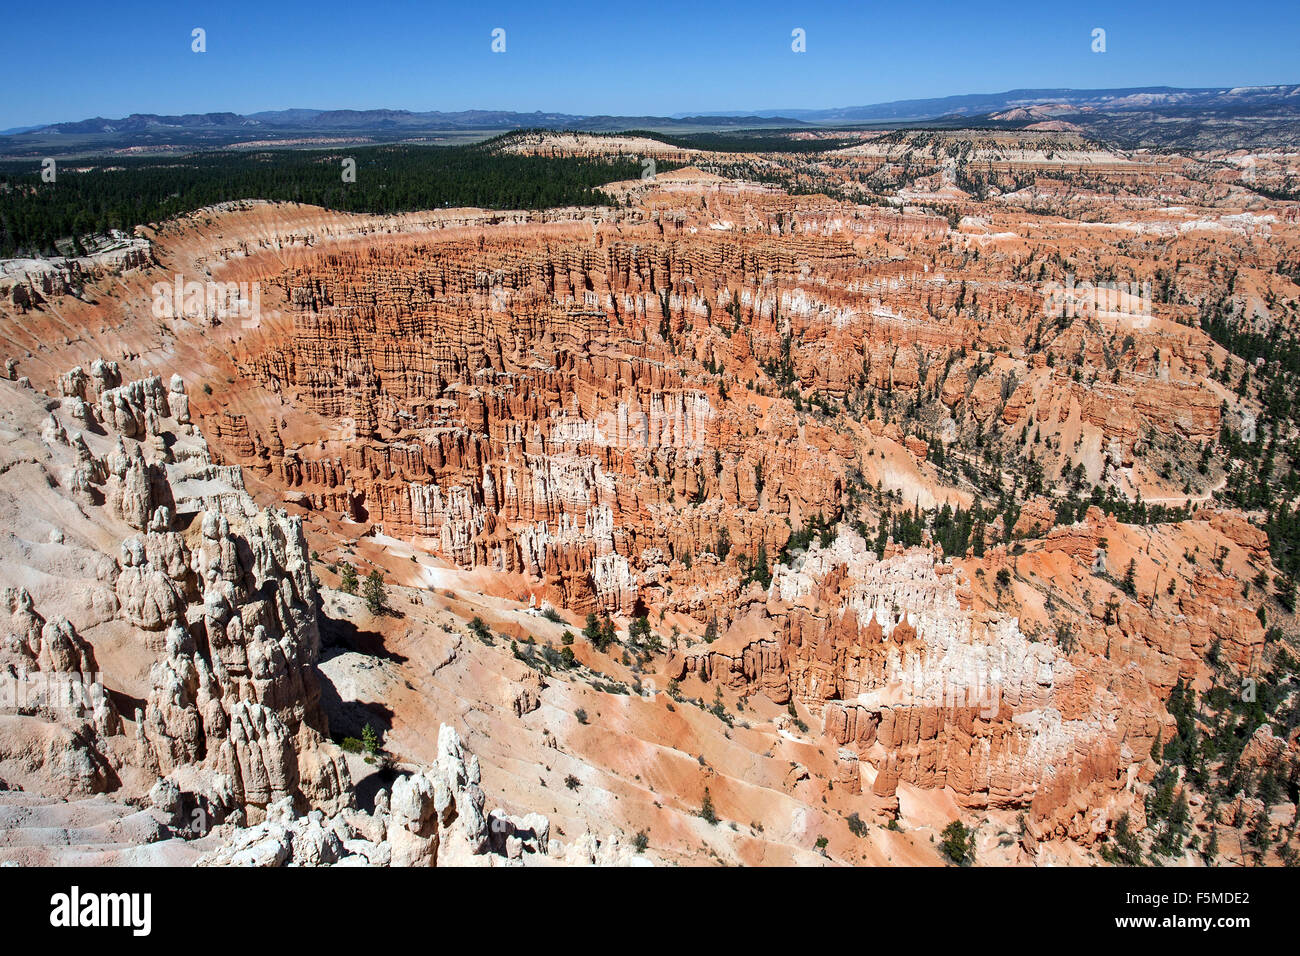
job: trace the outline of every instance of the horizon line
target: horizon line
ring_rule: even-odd
[[[1110,87],[1013,87],[1008,89],[945,94],[940,96],[916,96],[836,106],[792,106],[780,108],[726,109],[648,113],[574,112],[562,109],[523,109],[481,106],[458,109],[433,108],[427,109],[387,106],[321,108],[296,106],[260,108],[244,112],[232,109],[161,113],[144,111],[132,111],[119,116],[85,116],[16,126],[0,131],[0,135],[17,135],[59,125],[97,120],[109,121],[151,116],[166,117],[229,115],[250,118],[258,115],[291,112],[340,113],[390,112],[411,114],[512,113],[523,115],[557,114],[579,118],[613,117],[679,119],[698,117],[722,118],[798,119],[794,116],[782,116],[787,112],[826,112],[970,97],[1006,95],[1017,93],[1101,93],[1115,91],[1157,91],[1188,92],[1265,90],[1300,86],[1300,82],[1239,85],[1217,84],[1206,86],[1173,86],[1162,84]]]

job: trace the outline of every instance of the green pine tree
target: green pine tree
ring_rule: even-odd
[[[368,608],[372,614],[378,616],[384,614],[388,609],[384,574],[376,568],[370,572],[366,579],[364,589],[364,595]]]

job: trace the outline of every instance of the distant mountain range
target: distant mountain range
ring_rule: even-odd
[[[1180,89],[1167,86],[1095,90],[1023,89],[991,94],[971,94],[829,109],[790,109],[666,116],[621,116],[491,110],[442,111],[289,109],[243,115],[230,112],[175,115],[135,114],[119,119],[96,118],[0,131],[0,155],[15,157],[109,153],[150,153],[260,145],[307,146],[335,143],[462,142],[509,130],[543,128],[603,132],[631,129],[682,132],[813,126],[932,124],[944,126],[979,125],[1016,128],[1047,122],[1133,145],[1212,145],[1214,137],[1227,135],[1240,142],[1268,144],[1295,140],[1300,116],[1300,84],[1262,87]]]
[[[229,112],[175,115],[135,114],[119,119],[93,118],[77,121],[0,131],[0,135],[66,136],[194,133],[207,131],[244,132],[256,134],[311,131],[326,132],[342,131],[372,133],[385,131],[432,132],[535,128],[580,129],[629,128],[641,124],[756,126],[802,125],[798,119],[773,115],[686,117],[644,116],[594,116],[541,112],[526,113],[497,110],[471,110],[447,113],[383,109],[359,110],[318,110],[297,108],[243,115]]]
[[[792,109],[751,111],[757,117],[789,117],[814,125],[894,121],[911,121],[961,116],[976,117],[1039,104],[1060,104],[1082,109],[1109,111],[1143,111],[1175,108],[1216,110],[1287,106],[1300,110],[1300,85],[1276,86],[1232,88],[1202,88],[1146,87],[1091,90],[1055,89],[1019,89],[999,93],[955,95],[937,98],[900,100],[871,105],[824,109]]]

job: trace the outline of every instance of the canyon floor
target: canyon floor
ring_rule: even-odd
[[[453,209],[377,217],[247,199],[146,226],[83,258],[12,261],[0,273],[0,514],[6,644],[0,648],[0,862],[789,865],[1278,865],[1295,861],[1300,748],[1294,578],[1300,517],[1296,396],[1300,284],[1300,202],[1274,198],[1300,171],[1300,154],[1126,152],[1045,128],[1033,131],[871,134],[817,153],[719,153],[635,137],[521,133],[500,148],[529,155],[636,155],[674,168],[605,187],[616,205],[523,212]],[[104,690],[68,704],[54,693],[59,680]]]

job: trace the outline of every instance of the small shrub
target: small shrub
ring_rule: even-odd
[[[472,620],[469,625],[469,629],[474,636],[483,643],[487,645],[493,645],[494,641],[490,630],[486,624],[481,618],[476,616]]]
[[[345,562],[341,562],[339,566],[340,583],[339,587],[341,591],[350,594],[355,594],[358,586],[358,576],[355,567]]]
[[[705,787],[701,809],[699,812],[699,816],[711,825],[715,825],[720,821],[716,813],[709,788]]]
[[[959,866],[965,866],[975,863],[975,831],[966,827],[960,820],[953,820],[942,832],[942,840],[940,844],[940,849],[947,858]]]
[[[385,584],[384,573],[375,568],[367,577],[364,588],[364,595],[368,608],[372,615],[378,616],[387,612],[388,608],[387,594]]]
[[[379,745],[378,737],[376,733],[368,723],[363,727],[361,742],[363,748],[368,755],[373,756],[377,753]]]

